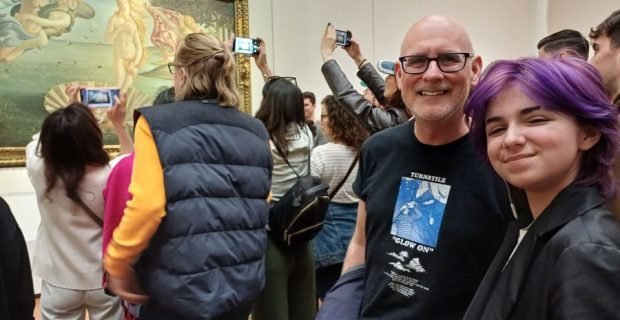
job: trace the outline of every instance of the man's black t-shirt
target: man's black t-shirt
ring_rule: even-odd
[[[505,184],[475,152],[468,135],[448,144],[440,146],[424,145],[416,139],[413,133],[414,120],[376,134],[363,145],[357,179],[354,184],[354,190],[360,198],[366,202],[366,268],[364,297],[362,307],[362,319],[461,319],[466,309],[503,239],[506,227],[512,216]]]

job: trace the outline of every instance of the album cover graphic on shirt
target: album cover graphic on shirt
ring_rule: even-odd
[[[406,177],[402,177],[398,195],[394,211],[391,229],[391,234],[426,246],[436,247],[437,242],[442,221],[450,190],[450,186],[445,184],[413,178]]]

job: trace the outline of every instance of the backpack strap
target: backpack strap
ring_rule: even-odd
[[[358,152],[352,162],[347,172],[344,177],[332,191],[330,192],[329,197],[331,199],[335,198],[334,197],[347,180],[356,164],[359,157],[359,152]]]
[[[278,153],[283,159],[286,163],[291,169],[297,177],[299,180],[300,176],[299,175],[294,169],[288,160],[284,153],[278,145],[274,140],[270,138],[270,139],[274,145]]]
[[[300,176],[295,170],[290,163],[282,150],[276,142],[270,137],[271,142],[273,143],[278,153],[283,159],[286,163],[291,169],[297,177],[299,180]],[[311,166],[310,158],[312,146],[313,141],[309,134],[307,130],[304,130],[309,139],[308,154],[308,177],[310,174],[310,164]],[[300,131],[303,128],[299,128]]]

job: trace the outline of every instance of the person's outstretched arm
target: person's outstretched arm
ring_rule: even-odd
[[[115,97],[115,105],[106,112],[106,115],[112,124],[113,125],[113,129],[119,140],[120,148],[120,154],[127,154],[133,152],[133,142],[129,134],[125,125],[126,113],[127,94],[123,93],[120,98]]]
[[[253,57],[256,65],[261,72],[264,81],[265,79],[265,82],[268,78],[273,76],[272,70],[270,68],[267,61],[266,47],[265,42],[262,38],[256,38],[260,41],[259,51],[257,55]]]
[[[385,86],[385,81],[373,66],[369,60],[365,58],[361,51],[361,48],[356,39],[352,38],[349,46],[343,48],[352,59],[355,64],[358,68],[357,76],[365,83],[380,103],[385,106],[387,102],[384,96]]]
[[[334,58],[333,53],[336,47],[336,36],[334,27],[331,23],[327,25],[321,40],[320,52],[324,62],[322,66],[321,70],[330,89],[338,101],[345,106],[352,108],[355,113],[361,116],[366,115],[374,106],[358,92],[354,88]]]
[[[352,109],[370,128],[370,130],[376,132],[399,124],[398,120],[399,116],[397,112],[392,110],[386,110],[375,106],[362,95],[356,91],[334,58],[333,53],[336,47],[336,37],[334,27],[328,23],[321,41],[321,55],[324,62],[321,69],[325,79],[333,94],[342,105]],[[361,67],[368,68],[368,64]]]

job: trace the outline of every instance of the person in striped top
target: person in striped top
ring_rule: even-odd
[[[322,101],[321,123],[324,133],[331,142],[318,146],[311,152],[311,174],[320,178],[325,183],[330,186],[329,192],[331,200],[325,219],[325,224],[313,241],[315,260],[317,291],[318,296],[322,300],[327,292],[337,280],[340,274],[345,254],[355,226],[358,198],[352,190],[352,184],[357,173],[357,154],[362,144],[369,135],[365,127],[356,115],[349,109],[341,105],[333,95],[328,95]]]

